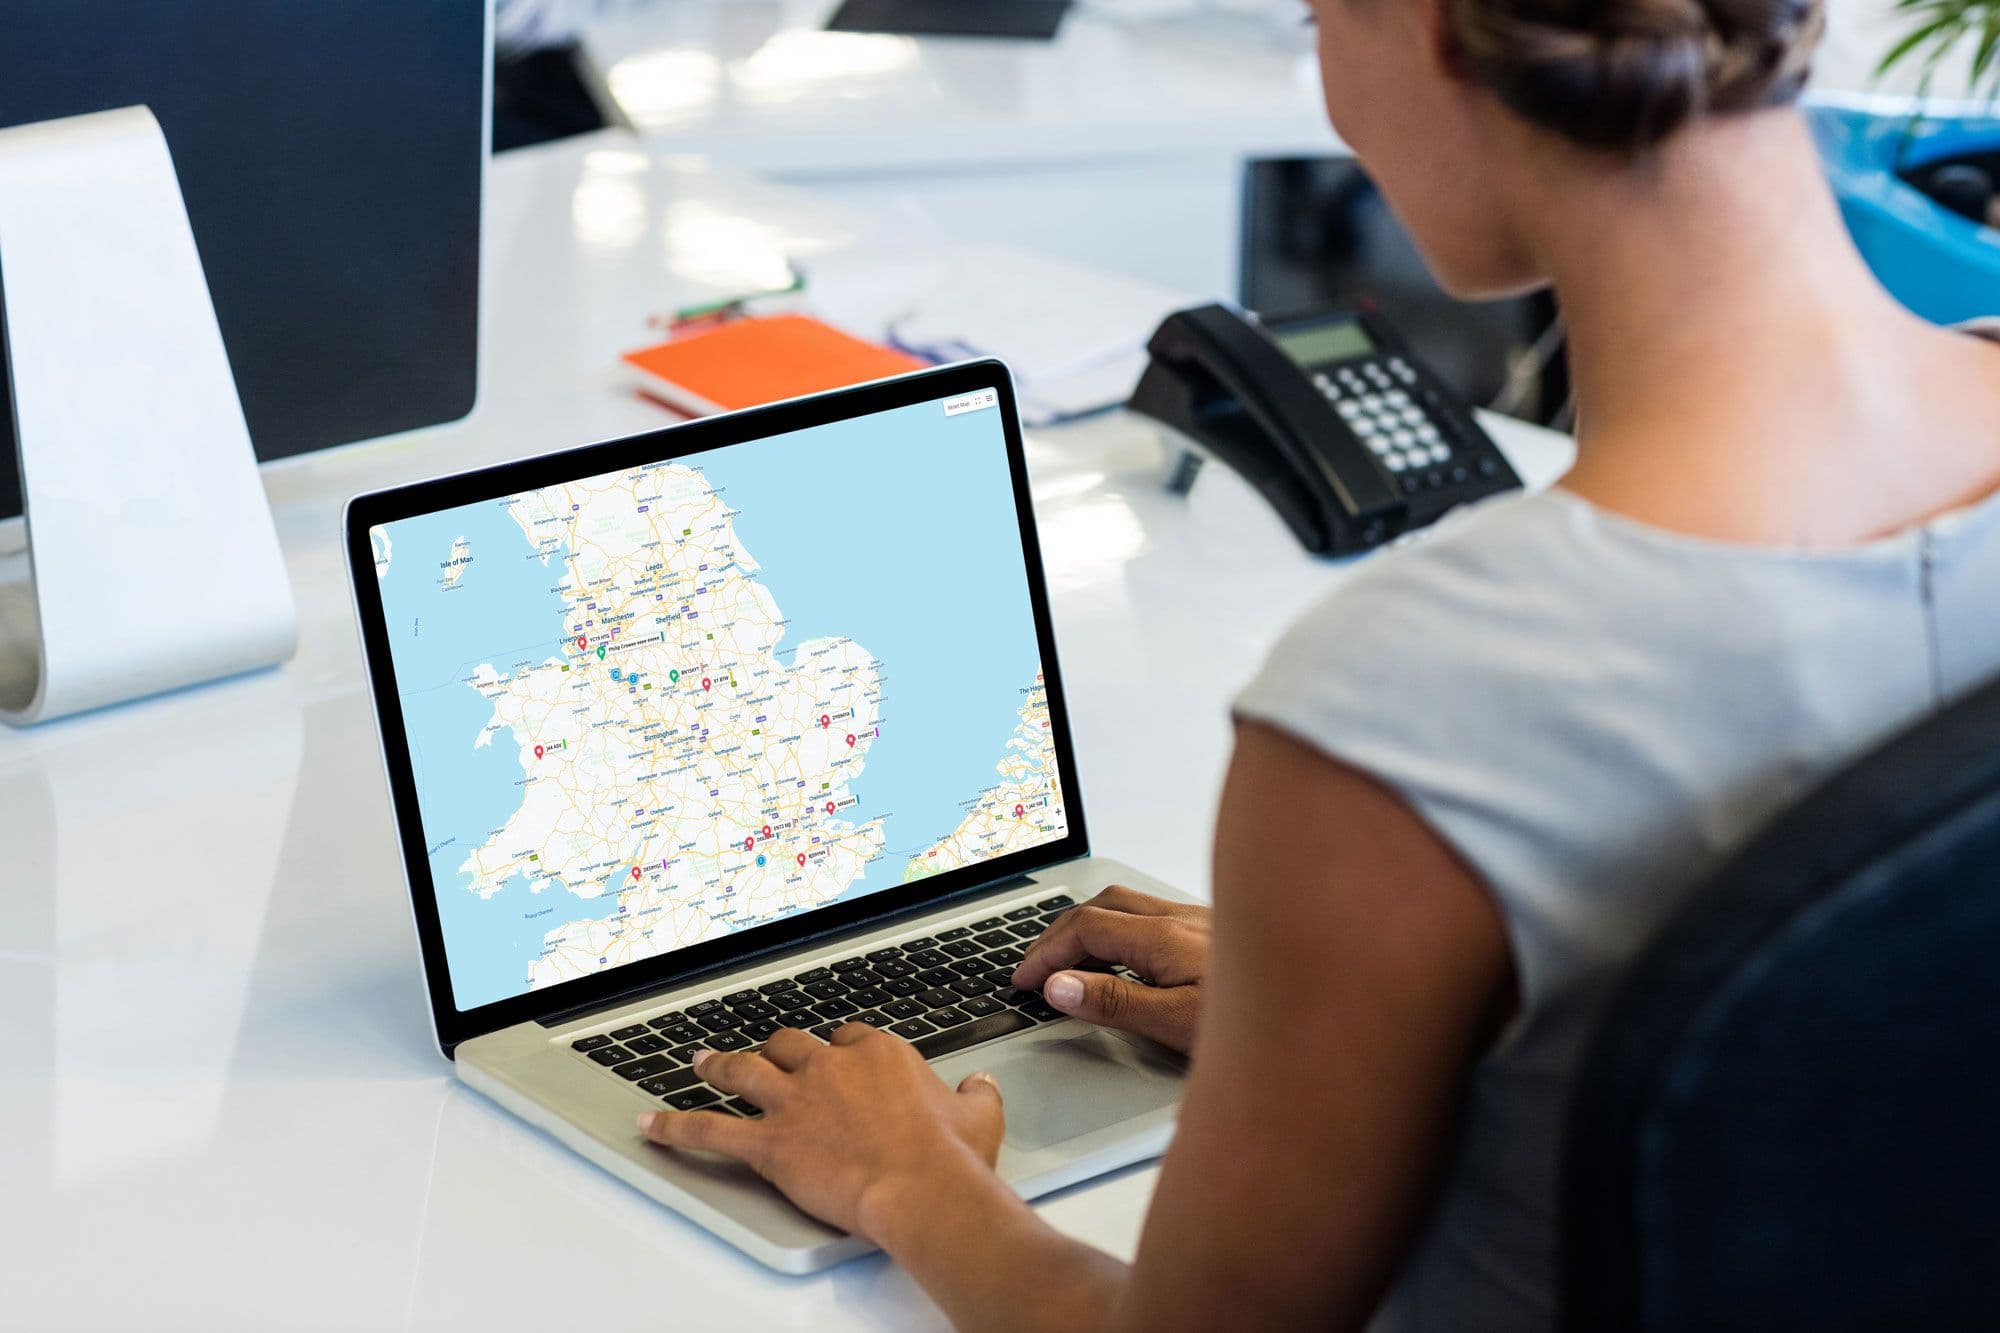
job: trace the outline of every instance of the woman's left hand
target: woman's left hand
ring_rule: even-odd
[[[664,1110],[640,1115],[640,1128],[653,1142],[672,1148],[711,1152],[741,1160],[807,1212],[832,1225],[882,1244],[881,1221],[911,1191],[947,1190],[970,1175],[990,1179],[1005,1128],[999,1086],[983,1072],[968,1076],[954,1091],[939,1079],[912,1045],[897,1036],[850,1022],[832,1032],[830,1045],[794,1028],[779,1029],[759,1051],[699,1053],[694,1066],[709,1085],[752,1102],[765,1114],[744,1120],[725,1112]]]

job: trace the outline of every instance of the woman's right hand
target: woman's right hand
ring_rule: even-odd
[[[1066,1014],[1103,1026],[1135,1032],[1186,1054],[1190,1050],[1200,1012],[1211,938],[1211,908],[1167,900],[1114,885],[1057,918],[1031,946],[1014,974],[1013,985],[1020,990],[1040,990],[1050,1005]],[[1152,984],[1144,985],[1100,969],[1113,965],[1126,967]]]

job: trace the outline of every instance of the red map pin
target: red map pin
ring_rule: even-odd
[[[746,837],[744,845],[745,851],[754,850],[754,837]]]
[[[640,867],[634,866],[631,870],[631,876],[635,881],[639,879],[641,872]]]
[[[773,836],[773,830],[771,825],[764,825],[761,831],[763,836],[768,839]]]
[[[852,734],[846,735],[846,743],[849,748],[853,747],[856,743],[856,737]]]
[[[796,858],[798,865],[803,866],[806,861],[806,857],[804,853],[799,853]]]
[[[826,814],[831,814],[835,813],[836,807],[835,803],[831,801],[828,801],[825,807]]]
[[[575,642],[579,650],[583,650],[587,648],[587,636],[579,635]]]
[[[543,745],[538,744],[534,746],[534,754],[537,759],[541,759],[545,753]]]
[[[712,684],[711,678],[703,677],[701,683],[704,691],[710,691]]]
[[[1024,817],[1025,811],[1023,805],[1017,804],[1014,808],[1013,814],[1017,818]]]
[[[819,721],[823,729],[830,727],[830,715],[822,715]]]

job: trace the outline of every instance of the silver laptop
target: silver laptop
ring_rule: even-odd
[[[1113,882],[1180,897],[1140,872],[1089,853],[1012,388],[1003,366],[987,360],[940,369],[355,498],[344,523],[358,620],[437,1038],[465,1082],[618,1177],[776,1269],[809,1272],[869,1248],[800,1212],[742,1167],[649,1145],[634,1128],[636,1112],[661,1106],[755,1116],[756,1107],[703,1085],[688,1063],[694,1050],[754,1048],[781,1024],[825,1034],[852,1020],[909,1038],[948,1081],[982,1068],[997,1077],[1008,1113],[1000,1173],[1030,1198],[1161,1152],[1182,1091],[1180,1061],[1152,1043],[1091,1029],[1010,986],[1011,969],[1050,920]]]

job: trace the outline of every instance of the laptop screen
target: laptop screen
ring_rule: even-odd
[[[902,885],[1063,840],[1069,826],[1001,395],[988,387],[557,482],[367,527],[395,697],[377,703],[399,711],[453,1002],[462,1011],[603,973]]]

